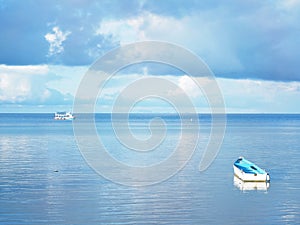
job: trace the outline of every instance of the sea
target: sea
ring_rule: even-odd
[[[212,120],[210,114],[199,114],[199,132],[197,145],[193,153],[184,166],[165,179],[149,185],[127,185],[100,173],[87,162],[74,132],[73,121],[55,121],[52,113],[0,113],[0,224],[206,224],[252,224],[281,224],[300,224],[300,115],[292,114],[228,114],[225,133],[218,153],[208,168],[203,171],[199,171],[199,165],[207,145],[210,140]],[[164,162],[173,153],[177,143],[187,136],[181,136],[181,117],[176,114],[130,114],[129,119],[129,130],[134,138],[144,141],[152,133],[150,124],[154,117],[164,121],[165,137],[152,151],[141,152],[126,148],[116,136],[116,132],[112,127],[112,115],[95,113],[94,122],[97,132],[97,138],[101,140],[108,154],[122,164],[143,168]],[[271,179],[270,183],[246,183],[234,177],[232,164],[241,155],[269,172]],[[75,115],[77,122],[85,123],[84,115]],[[115,165],[111,165],[110,172],[117,174],[118,170]],[[183,143],[183,148],[190,149],[190,140]],[[164,167],[157,167],[157,175],[163,174]],[[117,127],[126,129],[127,123],[119,123]],[[86,133],[88,143],[93,134]],[[136,177],[132,176],[127,178],[134,181]],[[107,163],[99,158],[98,163]]]

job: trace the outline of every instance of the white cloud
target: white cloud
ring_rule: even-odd
[[[195,81],[197,79],[199,84],[204,85],[207,83],[206,78],[193,78],[193,79],[187,75],[184,75],[179,77],[177,76],[166,76],[166,78],[175,83],[178,87],[177,89],[169,91],[169,95],[174,96],[180,97],[182,94],[186,94],[191,98],[198,98],[203,97],[203,94],[200,88]]]
[[[165,34],[169,33],[168,35],[169,37],[170,33],[174,33],[170,28],[176,29],[176,33],[184,30],[183,24],[181,20],[170,17],[166,17],[150,13],[145,13],[142,15],[140,15],[134,18],[119,20],[105,20],[101,22],[100,27],[96,30],[96,34],[107,35],[113,35],[117,39],[123,44],[130,43],[136,41],[140,41],[148,39],[154,37],[158,34],[162,32]],[[160,36],[160,39],[163,39],[167,36]]]
[[[30,84],[26,78],[20,79],[20,77],[16,75],[12,75],[2,74],[0,76],[0,101],[7,102],[17,103],[18,102],[24,101],[30,94],[31,85]]]
[[[6,104],[23,105],[29,104],[34,105],[61,104],[65,101],[71,106],[69,93],[74,95],[82,77],[87,68],[83,67],[76,67],[48,66],[44,65],[36,66],[12,66],[0,65],[0,104]],[[300,107],[299,103],[300,96],[300,82],[281,82],[257,80],[245,79],[234,79],[216,78],[217,81],[223,94],[227,112],[289,112],[300,113]],[[116,74],[106,84],[98,99],[97,111],[110,111],[118,95],[122,94],[122,90],[128,85],[144,76],[147,77],[150,75],[130,74]],[[188,75],[179,76],[167,75],[161,76],[156,75],[156,77],[170,80],[183,90],[188,95],[199,112],[210,112],[209,108],[203,93]],[[168,106],[161,104],[161,101],[146,101],[136,110],[149,111],[169,111]],[[201,85],[206,85],[206,79],[200,77],[198,81]],[[170,91],[174,94],[182,94],[175,89]],[[179,95],[177,99],[181,105],[185,102],[180,103],[182,99]],[[136,90],[137,94],[143,90]],[[52,76],[57,73],[60,76]]]
[[[202,96],[202,92],[200,88],[197,85],[189,76],[185,75],[183,76],[181,76],[178,81],[178,86],[192,97],[195,98]],[[206,78],[193,78],[193,79],[197,79],[199,84],[204,85],[207,83]]]
[[[254,4],[250,2],[244,2],[235,6],[230,6],[227,4],[220,3],[218,7],[207,8],[206,10],[196,9],[179,17],[169,16],[171,14],[156,14],[149,12],[144,12],[128,19],[106,19],[102,20],[96,33],[112,37],[123,44],[146,40],[155,40],[171,42],[180,45],[193,51],[207,63],[218,76],[229,77],[239,77],[258,78],[272,80],[299,80],[297,70],[298,66],[296,58],[299,58],[298,42],[299,30],[300,0],[287,0],[288,1],[261,2]]]
[[[37,65],[15,66],[11,66],[0,64],[0,68],[1,74],[11,73],[14,74],[32,75],[36,75],[45,74],[49,72],[49,67],[46,65]]]
[[[53,76],[50,72],[49,67],[45,65],[27,66],[14,66],[0,65],[0,104],[49,104],[53,104],[53,102],[57,102],[59,104],[64,102],[64,96],[58,91],[52,88],[47,87],[50,80],[57,79],[57,76]]]
[[[149,18],[142,16],[140,16],[135,18],[122,20],[105,20],[101,22],[100,27],[96,30],[96,34],[99,35],[113,35],[113,37],[121,42],[121,44],[124,44],[136,41],[144,40],[146,38],[143,30],[141,29],[148,19]]]
[[[235,79],[217,78],[217,83],[218,83],[224,98],[227,112],[258,112],[256,113],[265,112],[273,113],[284,112],[300,113],[300,105],[296,103],[300,100],[300,82],[281,82],[245,79]],[[184,98],[181,98],[182,90],[188,95],[199,112],[210,112],[208,103],[202,90],[197,86],[193,80],[186,75],[182,76],[175,76],[169,75],[167,76],[155,76],[162,78],[167,79],[178,85],[179,89],[171,90],[169,93],[173,96],[178,95],[179,104],[185,105],[185,102],[179,102]],[[97,109],[99,110],[110,111],[118,95],[122,95],[122,91],[126,86],[142,77],[135,74],[133,75],[124,75],[115,77],[107,83],[108,85],[104,89],[98,99]],[[148,111],[157,107],[163,111],[169,109],[153,104],[151,106],[151,100],[148,104],[143,104],[143,111]],[[202,79],[197,82],[203,85],[209,84],[205,78],[194,78],[197,79]],[[143,90],[136,90],[137,94]],[[133,92],[131,98],[135,95]],[[125,98],[127,96],[121,96]]]
[[[53,74],[57,74],[59,77],[59,79],[55,79],[51,80],[47,83],[49,88],[55,89],[64,94],[68,94],[68,93],[74,96],[75,96],[76,92],[81,80],[84,75],[88,70],[88,66],[73,66],[53,65],[49,65],[49,69]]]
[[[131,43],[136,41],[153,40],[157,40],[170,42],[181,45],[196,52],[199,56],[203,56],[208,61],[212,67],[217,66],[227,71],[241,71],[243,67],[235,51],[235,47],[232,47],[237,43],[233,43],[229,33],[224,31],[224,20],[210,19],[214,17],[213,12],[205,12],[207,13],[189,15],[179,18],[171,17],[149,13],[145,13],[134,18],[119,20],[103,20],[95,33],[98,34],[111,36],[117,40],[120,41],[121,45]],[[220,34],[222,34],[222,38],[220,38]]]
[[[274,113],[283,112],[290,113],[288,112],[296,113],[300,113],[300,105],[296,103],[300,100],[300,82],[282,82],[268,81],[258,80],[242,79],[238,80],[232,79],[218,78],[217,80],[222,90],[227,107],[228,112],[267,112]]]
[[[31,92],[33,84],[33,80],[36,80],[40,75],[44,75],[48,73],[48,67],[44,65],[40,66],[12,66],[0,65],[0,101],[5,102],[15,103],[22,102],[28,99],[28,98],[32,98],[32,92]]]
[[[61,53],[64,49],[63,46],[63,42],[68,38],[66,37],[72,33],[70,31],[62,32],[58,26],[54,26],[52,30],[53,31],[52,33],[48,33],[44,36],[47,41],[48,41],[50,45],[49,48],[49,53],[48,51],[49,56],[50,56]]]
[[[276,4],[278,4],[280,8],[282,8],[286,10],[290,10],[294,9],[298,7],[300,7],[300,0],[283,0],[285,1],[280,1]]]
[[[121,96],[125,105],[137,96],[143,96],[143,87],[136,89],[130,89],[130,91],[125,94],[123,92],[128,85],[132,84],[137,81],[144,78],[149,78],[150,75],[128,74],[123,74],[114,76],[107,82],[106,81],[105,87],[101,90],[101,94],[98,98],[97,109],[107,111],[111,110],[114,104],[117,97]],[[185,99],[183,94],[186,94],[196,106],[207,107],[207,103],[202,91],[190,77],[186,75],[181,76],[167,75],[154,75],[155,78],[167,80],[175,84],[179,88],[165,90],[165,86],[162,86],[161,91],[165,93],[163,96],[168,96],[173,99],[175,97],[178,104],[183,106],[186,105]],[[161,110],[161,112],[166,112],[173,111],[172,106],[165,103],[164,104],[162,99],[159,100],[150,98],[150,100],[147,98],[142,101],[143,109],[142,111],[150,111]],[[193,78],[196,79],[200,79],[199,84],[205,85],[207,81],[203,78]],[[158,83],[152,84],[148,83],[148,85],[154,85],[157,87],[162,84]]]

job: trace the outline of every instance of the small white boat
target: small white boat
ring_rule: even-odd
[[[56,112],[54,118],[56,120],[74,120],[75,118],[75,116],[70,112]]]
[[[252,182],[268,182],[270,181],[270,177],[268,173],[264,170],[259,167],[253,163],[247,160],[242,157],[239,157],[235,162],[233,166],[235,176],[236,176],[245,182],[251,181]]]

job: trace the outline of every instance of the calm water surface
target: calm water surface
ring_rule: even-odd
[[[0,224],[164,224],[300,224],[300,115],[228,115],[226,133],[222,147],[215,161],[205,172],[199,172],[199,163],[210,133],[210,116],[200,114],[200,136],[199,145],[195,153],[184,169],[168,180],[159,184],[145,187],[128,187],[113,183],[100,176],[89,167],[82,157],[76,143],[73,132],[72,121],[53,121],[53,114],[0,114]],[[97,128],[104,144],[114,157],[129,164],[144,165],[154,163],[167,157],[178,141],[180,134],[178,117],[173,115],[157,115],[165,120],[168,128],[167,137],[159,149],[150,153],[139,158],[137,154],[131,153],[118,143],[110,126],[110,115],[99,113],[96,117]],[[241,154],[269,171],[272,180],[269,186],[263,184],[247,184],[233,178],[232,164]],[[130,116],[134,135],[146,137],[149,131],[146,126],[153,115],[143,115],[138,114]]]

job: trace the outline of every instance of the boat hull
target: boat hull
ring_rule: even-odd
[[[270,178],[268,173],[260,174],[245,173],[245,172],[234,165],[233,166],[234,172],[235,176],[236,176],[240,179],[246,182],[265,182],[270,181]]]
[[[58,120],[73,120],[76,118],[74,117],[62,118],[56,117],[53,119]]]
[[[234,180],[233,181],[235,186],[242,191],[254,191],[252,190],[261,191],[266,191],[268,190],[270,186],[270,182],[247,182],[243,181],[236,176],[234,176]]]

